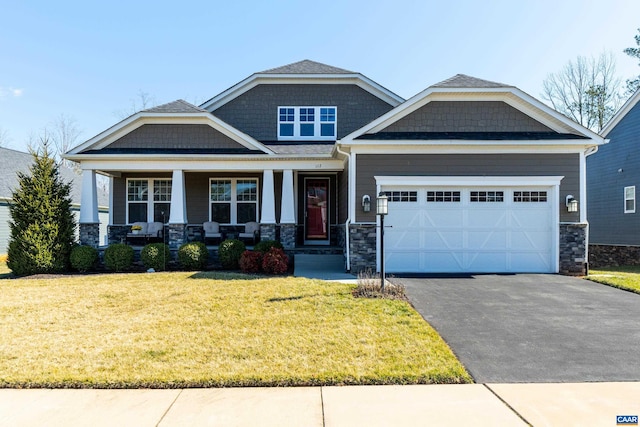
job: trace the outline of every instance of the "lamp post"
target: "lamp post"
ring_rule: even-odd
[[[380,265],[381,287],[381,292],[384,292],[385,275],[384,268],[385,264],[384,255],[384,216],[388,214],[388,197],[383,193],[385,192],[380,192],[376,201],[377,213],[380,217]]]

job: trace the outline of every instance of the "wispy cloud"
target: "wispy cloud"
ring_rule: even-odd
[[[23,89],[19,88],[8,87],[4,87],[0,86],[0,98],[9,97],[18,97],[22,96],[23,92]]]

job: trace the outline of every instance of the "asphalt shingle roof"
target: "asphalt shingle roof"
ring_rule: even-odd
[[[298,62],[267,70],[261,72],[258,74],[355,74],[354,72],[309,60],[303,60]]]
[[[316,143],[312,143],[306,144],[302,143],[288,144],[264,144],[277,154],[286,155],[326,155],[331,154],[334,144],[333,142],[328,144]]]
[[[13,190],[17,189],[19,185],[17,172],[29,173],[29,168],[33,162],[33,158],[31,154],[18,151],[6,148],[0,148],[0,197],[11,198]],[[81,198],[82,177],[69,168],[63,166],[59,169],[64,182],[72,182],[71,194],[72,203],[76,204],[80,204]],[[109,198],[107,193],[98,188],[98,202],[99,206],[108,206],[108,202]]]
[[[489,88],[512,87],[511,85],[485,80],[462,74],[458,74],[450,78],[430,86],[437,88]]]
[[[146,109],[141,112],[150,113],[198,113],[207,112],[207,111],[189,103],[181,99],[171,102],[147,109]]]

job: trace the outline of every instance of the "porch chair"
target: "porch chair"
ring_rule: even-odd
[[[251,241],[254,245],[259,241],[260,227],[260,223],[252,221],[245,224],[245,228],[244,232],[239,233],[238,238],[241,240],[245,239]]]
[[[161,222],[150,222],[147,226],[147,233],[148,237],[162,239],[163,237],[164,228],[164,224]]]
[[[208,239],[218,239],[220,243],[223,239],[223,233],[221,233],[219,227],[219,223],[214,221],[208,221],[203,223],[204,243],[206,244]]]

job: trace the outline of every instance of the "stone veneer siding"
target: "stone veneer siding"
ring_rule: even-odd
[[[284,250],[294,249],[296,245],[296,228],[297,228],[295,224],[280,224],[280,241],[283,246]]]
[[[177,249],[183,244],[187,242],[187,224],[169,224],[167,228],[168,228],[168,242],[170,249]]]
[[[559,262],[559,273],[567,275],[587,275],[587,224],[575,223],[562,223],[560,227]]]
[[[587,274],[586,252],[587,248],[587,225],[575,223],[560,224],[559,273],[567,275],[583,275]],[[376,240],[377,228],[375,224],[351,224],[349,232],[350,246],[351,272],[356,274],[366,269],[376,270]]]
[[[100,223],[79,223],[79,239],[81,244],[97,248],[99,247],[100,227]]]
[[[274,224],[260,224],[260,240],[276,240],[276,225]]]
[[[589,244],[589,267],[593,268],[612,267],[626,265],[640,265],[640,246],[610,245],[593,245]]]

